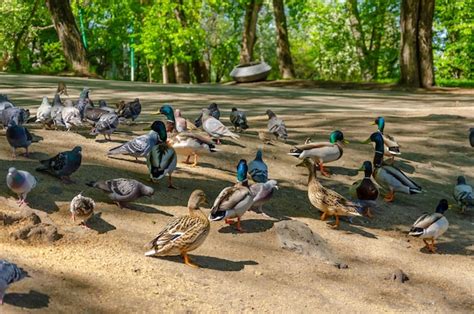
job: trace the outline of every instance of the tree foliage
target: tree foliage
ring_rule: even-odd
[[[228,80],[230,71],[239,63],[246,9],[252,0],[74,0],[71,4],[78,28],[81,11],[87,44],[87,56],[92,72],[102,77],[112,79],[130,79],[130,49],[135,49],[135,76],[137,80],[162,82],[167,72],[174,72],[174,64],[187,64],[192,81],[203,81],[198,77],[203,70],[213,83]],[[400,74],[399,66],[400,36],[400,0],[284,0],[284,7],[292,60],[297,78],[305,79],[353,81],[398,79]],[[44,0],[2,0],[0,4],[0,70],[28,73],[57,73],[71,70],[66,59],[49,13],[44,4]],[[436,0],[434,21],[433,45],[436,77],[443,79],[474,79],[474,0]],[[272,66],[271,78],[280,78],[277,48],[277,31],[272,0],[260,0],[261,6],[258,15],[255,45],[253,51],[253,60],[264,60]]]

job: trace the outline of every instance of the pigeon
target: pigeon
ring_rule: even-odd
[[[83,196],[81,192],[72,199],[70,205],[71,218],[74,223],[77,216],[78,217],[82,218],[82,223],[80,224],[87,228],[88,228],[86,222],[92,217],[94,213],[95,203],[93,199],[88,197]]]
[[[67,100],[64,108],[62,109],[61,114],[62,120],[68,132],[69,132],[72,127],[78,127],[82,125],[82,121],[81,114],[78,108],[74,107],[71,100]]]
[[[116,203],[121,209],[124,203],[131,202],[143,196],[152,196],[154,193],[154,189],[136,180],[132,179],[120,178],[108,180],[102,181],[94,181],[87,183],[88,186],[96,188],[109,193],[108,195],[110,199]]]
[[[62,113],[61,113],[64,106],[61,101],[59,94],[56,94],[53,101],[53,105],[51,109],[51,119],[56,129],[60,126],[64,126],[64,124],[62,118]]]
[[[264,183],[256,183],[250,186],[250,192],[253,197],[253,201],[252,208],[258,208],[259,212],[265,216],[269,216],[263,212],[263,205],[271,199],[273,195],[274,190],[278,188],[277,181],[273,180],[270,180]]]
[[[249,173],[252,178],[254,182],[260,183],[264,183],[268,181],[268,168],[262,158],[262,151],[263,150],[259,149],[256,154],[256,156],[254,160],[250,162],[248,167],[249,169]]]
[[[240,132],[249,128],[247,123],[247,119],[245,114],[243,111],[239,111],[237,108],[233,107],[231,112],[230,115],[230,121],[234,127],[234,132],[236,132],[238,128],[239,130],[240,128]]]
[[[17,202],[20,206],[24,204],[27,204],[26,199],[28,194],[32,189],[36,187],[37,183],[36,178],[27,171],[19,170],[13,167],[10,167],[6,179],[7,185],[13,192],[17,194],[18,198]]]
[[[238,134],[233,133],[217,119],[210,115],[210,111],[207,109],[203,109],[203,116],[202,118],[203,122],[202,126],[204,130],[212,137],[217,139],[217,143],[220,144],[220,137],[230,137],[234,139],[240,138]]]
[[[2,111],[2,116],[1,118],[3,126],[6,127],[9,125],[10,121],[14,121],[17,125],[21,125],[27,122],[30,115],[30,113],[28,109],[24,110],[26,109],[15,107],[10,107]]]
[[[52,106],[49,102],[47,97],[45,96],[44,96],[41,104],[36,113],[36,123],[48,124],[50,122],[51,118],[51,114]]]
[[[29,155],[28,148],[33,141],[33,137],[26,127],[17,125],[14,120],[11,120],[8,126],[6,133],[7,140],[12,148],[12,155],[15,159],[16,155],[16,148],[25,148],[26,152],[25,153],[26,158]]]
[[[93,106],[93,104],[89,97],[90,88],[84,88],[80,94],[79,99],[75,107],[76,108],[77,108],[80,114],[80,119],[83,120],[85,116],[85,110],[88,105]]]
[[[100,108],[96,108],[91,106],[87,106],[85,109],[85,120],[94,125],[97,121],[98,122],[102,115],[109,113],[111,113],[107,110],[105,110]]]
[[[285,124],[283,120],[277,118],[277,116],[271,110],[267,110],[266,113],[268,116],[268,131],[273,134],[275,135],[275,137],[279,138],[285,141],[287,140],[288,136]]]
[[[63,82],[58,82],[58,85],[56,93],[60,95],[65,94],[63,95],[69,96],[68,93],[66,84]]]
[[[216,119],[219,120],[220,118],[220,111],[217,104],[215,103],[211,103],[208,107],[207,109],[210,111],[210,115]],[[201,113],[200,115],[195,121],[194,125],[199,128],[200,127],[202,126],[202,118],[203,114]]]
[[[28,276],[28,273],[16,265],[5,260],[0,260],[0,305],[3,305],[3,299],[5,295],[7,289],[9,285],[13,283],[21,280]]]
[[[131,119],[133,122],[138,117],[141,112],[141,104],[138,98],[137,97],[134,101],[127,103],[126,103],[122,101],[117,105],[118,109],[118,114],[120,118],[127,119]]]
[[[99,100],[99,109],[101,109],[109,112],[110,113],[115,113],[115,110],[113,108],[109,107],[105,101],[106,100]]]
[[[119,154],[128,155],[132,156],[138,159],[138,157],[146,157],[150,152],[153,147],[160,142],[159,136],[157,132],[151,130],[148,134],[142,135],[135,138],[117,147],[113,148],[108,151],[107,155],[115,155]]]
[[[117,128],[119,124],[119,119],[117,114],[113,113],[104,113],[100,118],[98,122],[96,122],[94,127],[91,132],[91,135],[103,134],[105,139],[106,141],[107,139],[107,134],[108,136],[108,140],[111,140],[111,135]]]
[[[40,161],[41,166],[35,169],[38,171],[43,172],[47,172],[56,177],[60,178],[65,183],[71,183],[70,175],[71,175],[78,170],[81,164],[82,158],[82,149],[80,146],[76,146],[70,151],[62,152],[58,154],[52,158],[45,160]]]
[[[455,187],[454,188],[453,196],[458,205],[461,209],[461,212],[465,212],[466,208],[470,207],[474,207],[474,196],[472,186],[468,185],[464,176],[459,176],[457,179],[457,183]]]
[[[176,121],[175,127],[178,132],[183,132],[188,130],[187,124],[187,120],[186,119],[182,117],[181,112],[179,109],[175,109],[175,123]]]
[[[14,104],[8,99],[7,95],[3,94],[0,94],[0,118],[2,115],[2,113],[5,109],[14,107]]]

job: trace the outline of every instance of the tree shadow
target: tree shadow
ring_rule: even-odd
[[[246,265],[258,265],[258,262],[250,260],[242,261],[233,261],[216,257],[197,255],[189,255],[192,262],[196,264],[201,268],[206,269],[210,269],[220,271],[239,271],[243,270]],[[183,263],[183,260],[181,256],[165,256],[161,257],[156,257],[156,258],[174,262],[177,263]]]
[[[13,306],[29,309],[39,309],[48,307],[50,297],[47,295],[40,292],[34,290],[30,290],[29,293],[10,293],[6,294],[4,298],[4,302]]]
[[[245,219],[241,221],[241,226],[245,231],[245,233],[259,233],[264,232],[272,228],[275,222],[276,221],[261,219],[249,219],[245,220]],[[217,231],[220,233],[225,233],[240,234],[240,232],[236,229],[234,225],[228,225],[224,227],[222,227]]]

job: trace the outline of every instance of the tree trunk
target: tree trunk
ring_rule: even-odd
[[[251,62],[253,58],[253,51],[256,40],[256,31],[258,16],[258,14],[262,6],[262,0],[249,0],[249,3],[247,4],[246,11],[244,19],[244,28],[242,38],[242,42],[240,54],[240,64],[245,64]]]
[[[209,82],[209,76],[207,68],[203,60],[195,60],[193,61],[192,62],[193,72],[196,79],[196,82],[199,83]]]
[[[401,75],[400,84],[412,87],[423,87],[428,88],[434,85],[434,74],[432,44],[432,26],[434,11],[434,0],[402,0],[400,18],[401,33],[400,68]]]
[[[46,0],[46,5],[49,11],[64,52],[65,57],[71,65],[73,70],[79,74],[88,75],[90,74],[89,69],[89,62],[87,61],[86,52],[82,43],[80,34],[74,19],[74,17],[68,0]]]
[[[362,77],[364,80],[368,80],[372,79],[369,68],[370,70],[369,52],[366,45],[365,39],[365,35],[361,24],[360,19],[359,13],[357,5],[357,0],[348,0],[346,3],[350,13],[349,19],[351,31],[353,35],[355,42],[356,50],[359,61],[361,72]]]
[[[273,0],[273,6],[276,26],[277,34],[277,50],[279,66],[280,73],[283,79],[295,79],[295,74],[294,67],[291,55],[287,29],[286,18],[284,10],[284,4],[283,0]]]
[[[175,62],[174,65],[175,72],[176,78],[176,82],[179,84],[186,84],[190,83],[190,78],[189,67],[187,63],[181,63]]]
[[[162,72],[163,84],[169,84],[169,78],[168,67],[166,63],[163,63],[162,66]]]

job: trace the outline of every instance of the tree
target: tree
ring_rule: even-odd
[[[253,52],[257,37],[256,34],[256,30],[259,10],[262,8],[263,0],[248,0],[247,2],[245,14],[244,19],[244,27],[242,37],[242,42],[240,56],[240,64],[244,64],[252,62],[253,57]]]
[[[81,40],[81,37],[74,18],[69,1],[65,0],[46,0],[46,5],[49,11],[64,52],[65,57],[71,65],[73,70],[79,74],[85,75],[89,75],[89,63],[86,56],[86,52]]]
[[[401,40],[400,45],[400,84],[412,87],[422,87],[427,88],[431,87],[435,84],[434,73],[432,43],[432,29],[434,10],[434,0],[402,0],[401,4],[400,15]]]
[[[287,29],[286,16],[284,10],[284,5],[283,0],[273,0],[273,5],[277,35],[277,50],[279,67],[280,73],[283,79],[295,79],[295,74],[294,67],[291,55]]]

